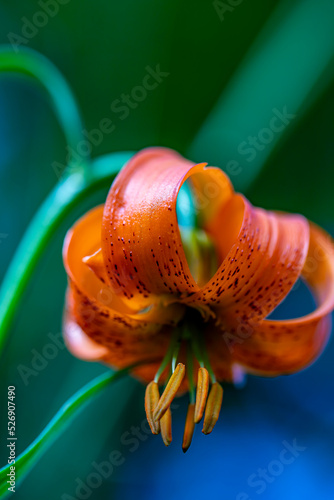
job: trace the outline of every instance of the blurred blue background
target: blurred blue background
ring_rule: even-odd
[[[334,121],[334,28],[334,5],[331,0],[307,1],[250,0],[209,1],[144,0],[134,1],[18,0],[0,3],[0,43],[12,43],[15,51],[24,46],[36,49],[49,58],[63,73],[75,93],[88,132],[99,127],[100,121],[108,117],[116,128],[91,150],[93,158],[112,151],[137,150],[150,145],[171,146],[195,161],[208,161],[227,170],[233,182],[255,205],[301,213],[334,234]],[[128,379],[109,389],[89,406],[44,456],[16,493],[17,500],[31,498],[45,500],[80,498],[130,500],[134,499],[197,498],[208,494],[226,500],[328,499],[333,497],[334,439],[334,379],[332,375],[334,348],[332,340],[318,362],[300,374],[274,379],[249,378],[244,389],[226,388],[221,418],[211,436],[204,437],[198,429],[188,454],[182,455],[181,444],[187,400],[177,400],[173,415],[173,444],[166,450],[159,438],[146,434],[143,403],[144,389],[138,382]],[[18,451],[23,451],[44,427],[68,396],[106,368],[74,359],[59,342],[66,277],[62,266],[61,247],[66,230],[83,211],[103,201],[107,190],[100,190],[74,209],[50,243],[22,300],[0,368],[1,397],[4,403],[8,384],[17,386]],[[30,80],[7,74],[0,77],[0,276],[1,280],[26,227],[43,199],[58,180],[53,163],[65,164],[67,153],[62,133],[43,93]],[[292,317],[308,308],[309,295],[299,286],[276,312],[276,317]],[[119,451],[114,469],[99,485],[92,475],[113,450]],[[161,71],[159,84],[144,95],[137,89],[148,74]],[[282,114],[280,131],[272,130],[272,118]],[[47,361],[36,365],[42,352],[53,353]],[[1,411],[0,435],[5,435],[6,421]],[[1,465],[6,461],[6,453],[1,445]],[[37,368],[24,378],[21,370]],[[294,452],[282,452],[295,444]],[[291,463],[281,464],[284,455]]]

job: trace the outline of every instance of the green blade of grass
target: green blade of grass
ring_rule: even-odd
[[[333,28],[334,4],[331,0],[319,0],[318,2],[304,1],[296,2],[282,1],[274,12],[228,85],[223,91],[220,99],[196,136],[190,149],[190,156],[197,161],[207,161],[211,164],[220,166],[228,173],[237,189],[245,190],[255,178],[274,150],[278,143],[302,118],[323,90],[323,86],[318,83],[328,78],[328,68],[334,57],[334,32]],[[256,137],[258,146],[249,144],[249,137]],[[276,116],[284,114],[284,107],[288,116],[284,122]],[[272,118],[276,125],[276,132],[271,125]],[[238,16],[237,7],[232,15]],[[259,137],[263,133],[263,141]],[[278,130],[280,124],[284,126]]]

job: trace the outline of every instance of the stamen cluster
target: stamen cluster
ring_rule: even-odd
[[[190,446],[195,427],[202,419],[204,413],[203,434],[210,434],[218,420],[223,398],[223,388],[216,380],[203,346],[199,346],[197,340],[193,338],[187,342],[187,371],[184,363],[179,363],[175,367],[180,345],[180,338],[174,338],[153,380],[147,386],[145,396],[145,411],[152,433],[156,435],[161,433],[164,444],[170,446],[172,438],[171,404],[179,390],[186,375],[189,385],[189,401],[182,446],[183,451],[186,452]],[[159,380],[163,372],[169,365],[171,374],[161,396],[159,392]],[[193,365],[194,356],[200,365],[198,369],[196,391],[194,386]],[[209,392],[210,378],[212,386]]]

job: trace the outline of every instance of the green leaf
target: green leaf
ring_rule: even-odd
[[[295,126],[323,90],[323,85],[319,84],[324,77],[328,85],[328,67],[334,55],[334,33],[332,20],[334,16],[334,3],[330,0],[321,0],[317,2],[282,2],[271,17],[260,34],[204,124],[192,144],[190,151],[191,157],[197,161],[207,161],[211,164],[220,166],[228,173],[237,189],[245,190],[255,178],[282,137]],[[256,144],[250,144],[252,136],[256,139]]]

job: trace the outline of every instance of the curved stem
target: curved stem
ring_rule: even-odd
[[[21,47],[20,52],[15,53],[9,46],[0,47],[0,72],[13,72],[18,73],[32,77],[46,90],[68,145],[76,151],[78,144],[83,138],[83,125],[76,101],[68,84],[56,67],[45,57],[31,49]],[[76,168],[84,169],[87,165],[89,160],[83,157],[79,165],[76,161]],[[74,164],[73,158],[70,163]]]
[[[107,372],[96,378],[87,384],[66,401],[42,432],[22,454],[18,456],[15,463],[16,479],[17,484],[24,478],[45,452],[68,426],[71,422],[92,399],[96,396],[107,386],[126,375],[135,367],[144,362],[141,362],[130,366],[118,371],[115,373]],[[4,498],[9,493],[7,481],[10,465],[7,465],[0,470],[0,498]]]
[[[71,209],[81,199],[97,188],[111,182],[121,168],[132,156],[134,152],[124,152],[120,153],[114,153],[98,159],[93,162],[89,180],[81,172],[74,173],[59,182],[39,209],[29,226],[19,245],[5,276],[0,291],[0,355],[4,346],[9,327],[22,295],[37,263],[40,256],[46,247],[54,232]]]

